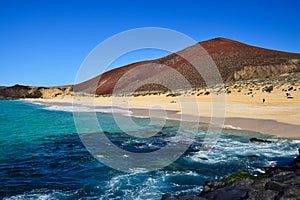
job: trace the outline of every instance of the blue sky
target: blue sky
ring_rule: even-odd
[[[16,84],[35,85],[46,85],[44,86],[70,84],[74,82],[78,69],[85,58],[94,47],[109,37],[120,32],[139,27],[162,27],[176,30],[185,34],[198,41],[219,37],[224,37],[267,48],[300,53],[300,1],[295,0],[245,1],[241,0],[235,1],[195,1],[165,1],[161,0],[141,1],[134,0],[128,1],[101,0],[97,1],[71,1],[57,0],[30,1],[0,0],[0,85],[12,85]],[[141,60],[164,56],[167,52],[157,51],[145,51],[148,52],[130,54],[115,62],[113,67]]]

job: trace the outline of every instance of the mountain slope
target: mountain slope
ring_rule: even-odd
[[[252,46],[228,39],[222,38],[216,38],[214,39],[205,41],[198,43],[204,48],[214,61],[221,75],[224,82],[262,78],[276,77],[282,74],[296,72],[300,71],[300,54],[277,51]],[[137,84],[143,80],[146,84],[138,88],[132,87],[134,90],[141,91],[168,90],[163,85],[170,85],[177,89],[184,89],[183,84],[178,78],[168,75],[169,73],[163,68],[159,69],[159,64],[166,65],[177,71],[190,83],[192,87],[201,87],[205,86],[204,80],[194,67],[186,60],[180,56],[174,53],[159,59],[130,64],[107,72],[83,83],[76,85],[75,90],[89,93],[104,94],[111,94],[118,81],[124,76],[126,77],[123,81],[121,85],[118,85],[118,91],[122,91],[122,87],[127,87],[130,85]],[[189,52],[190,57],[197,56],[199,52],[193,49],[193,45],[183,50]],[[134,70],[139,68],[143,70]],[[152,80],[147,82],[146,80]]]

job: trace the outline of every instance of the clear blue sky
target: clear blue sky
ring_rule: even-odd
[[[112,1],[107,0],[91,1],[38,0],[34,1],[28,0],[17,1],[13,0],[0,0],[0,85],[24,84],[29,85],[60,85],[73,83],[78,69],[89,52],[99,43],[113,35],[129,29],[141,27],[162,27],[177,30],[189,36],[198,41],[219,37],[224,37],[267,48],[300,53],[300,1],[296,0],[245,1],[241,0],[235,1],[204,1],[198,0],[192,1],[186,0],[180,1],[148,0]],[[165,55],[164,52],[149,52],[149,54],[130,56],[116,63],[120,65],[144,59],[151,59]]]

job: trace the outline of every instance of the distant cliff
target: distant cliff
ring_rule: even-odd
[[[59,96],[69,95],[70,94],[72,90],[72,86],[49,87],[36,87],[32,86],[14,85],[15,86],[5,87],[4,86],[0,87],[0,100],[9,100],[25,98],[51,98]]]

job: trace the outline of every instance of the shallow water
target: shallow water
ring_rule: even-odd
[[[76,131],[72,113],[61,111],[57,107],[50,109],[40,105],[35,105],[19,101],[0,101],[0,198],[9,199],[160,199],[162,194],[166,193],[179,194],[199,194],[205,181],[219,180],[235,172],[245,169],[249,170],[254,174],[261,171],[266,167],[290,162],[297,154],[297,150],[300,146],[300,140],[275,139],[255,133],[251,133],[240,135],[238,131],[225,130],[212,150],[209,155],[203,156],[199,151],[206,133],[203,129],[196,133],[196,139],[187,151],[173,164],[160,170],[145,173],[141,170],[134,170],[128,173],[117,171],[106,166],[90,155],[83,145]],[[98,113],[97,117],[102,124],[107,137],[115,144],[124,149],[134,152],[150,152],[164,147],[165,143],[171,141],[176,133],[176,124],[170,121],[157,135],[147,139],[142,139],[133,138],[123,132],[115,125],[113,117],[107,113]],[[249,138],[254,136],[266,138],[273,142],[267,144],[249,143]],[[136,118],[136,122],[146,126],[136,131],[151,132],[152,127],[147,126],[148,119],[142,119]]]

